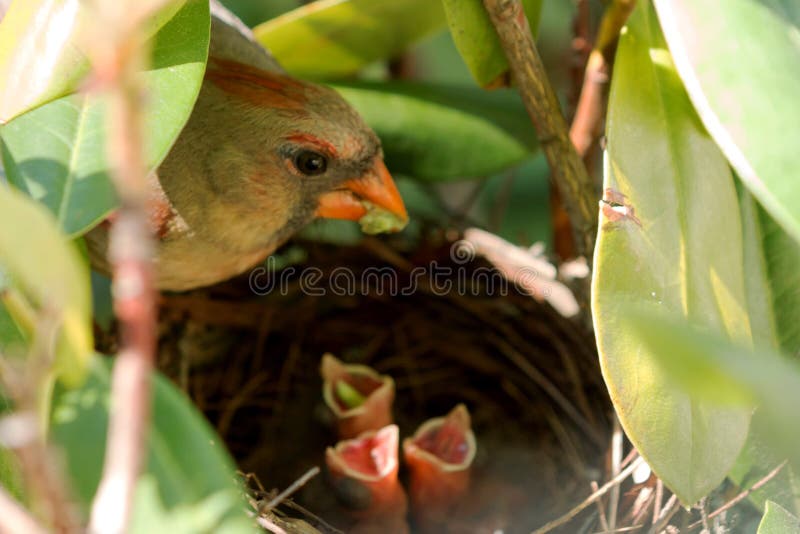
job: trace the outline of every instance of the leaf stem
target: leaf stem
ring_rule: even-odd
[[[555,92],[550,84],[536,47],[520,0],[482,0],[496,30],[508,60],[511,73],[530,117],[537,131],[541,145],[550,166],[554,181],[562,196],[571,221],[578,253],[591,261],[597,229],[597,188],[587,171],[583,161],[570,140],[567,123],[561,111]]]
[[[110,231],[109,258],[113,268],[113,287],[114,309],[120,325],[121,348],[114,365],[111,387],[111,406],[104,464],[101,480],[92,504],[89,532],[121,533],[126,531],[131,517],[135,486],[143,461],[149,423],[151,380],[156,344],[156,306],[152,257],[153,241],[147,218],[147,185],[143,153],[143,129],[141,111],[145,97],[139,74],[147,57],[142,24],[146,16],[166,4],[169,0],[153,0],[132,14],[121,4],[104,3],[100,16],[104,21],[95,37],[106,41],[93,59],[95,75],[101,87],[107,91],[109,103],[109,158],[113,166],[112,174],[121,204]]]

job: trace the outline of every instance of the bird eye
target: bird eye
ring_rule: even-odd
[[[327,160],[325,156],[313,151],[303,150],[296,155],[294,159],[294,164],[298,171],[306,175],[312,176],[321,174],[325,172],[327,167]]]

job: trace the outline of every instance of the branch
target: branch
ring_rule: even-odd
[[[111,388],[111,409],[102,477],[92,505],[89,532],[120,533],[125,531],[130,519],[136,482],[142,466],[149,422],[151,379],[156,343],[156,309],[152,255],[153,244],[147,217],[147,185],[142,145],[143,130],[141,112],[145,95],[139,76],[146,57],[141,25],[146,18],[170,0],[147,0],[132,10],[124,3],[103,3],[96,37],[99,41],[89,50],[96,50],[93,62],[98,85],[108,91],[109,158],[113,167],[112,175],[121,204],[110,232],[109,258],[113,268],[113,285],[114,309],[120,325],[122,347],[114,365]]]
[[[583,83],[577,107],[570,131],[570,137],[579,155],[585,159],[601,128],[605,107],[604,103],[608,81],[619,34],[635,4],[635,0],[613,0],[612,4],[605,10],[601,23],[596,43],[587,62]]]
[[[707,515],[706,520],[711,519],[721,514],[746,498],[753,492],[761,488],[776,476],[787,464],[789,460],[785,460],[766,475],[749,488],[741,492],[732,499],[713,512]],[[702,526],[702,520],[691,524],[687,528],[687,532],[692,530],[698,526]]]
[[[508,60],[511,73],[530,117],[537,131],[539,139],[553,175],[553,179],[563,198],[571,221],[578,253],[591,260],[597,229],[597,200],[596,187],[569,137],[567,123],[560,109],[556,95],[548,79],[531,34],[520,0],[482,0],[496,30]]]
[[[638,457],[616,476],[578,505],[559,518],[552,521],[534,531],[533,534],[543,534],[552,530],[568,522],[576,516],[588,506],[599,499],[609,491],[620,484],[633,473],[634,470],[644,461],[642,457]]]

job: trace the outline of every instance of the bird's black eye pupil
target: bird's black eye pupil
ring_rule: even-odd
[[[295,158],[295,167],[302,173],[308,175],[317,175],[325,172],[327,165],[327,159],[322,155],[316,152],[310,151],[300,151]]]

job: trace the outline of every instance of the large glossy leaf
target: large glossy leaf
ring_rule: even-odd
[[[83,51],[90,42],[90,35],[96,22],[91,5],[77,0],[15,0],[0,25],[0,123],[4,123],[25,112],[49,101],[72,92],[89,68],[87,58]],[[177,0],[169,3],[146,23],[146,36],[152,35],[174,16],[186,0]]]
[[[800,310],[800,281],[797,266],[800,262],[799,246],[781,229],[746,191],[740,188],[740,202],[745,243],[745,269],[749,311],[754,340],[757,345],[775,350],[780,347],[789,355],[797,352],[797,334]],[[765,423],[758,424],[763,417],[757,410],[746,444],[729,474],[730,478],[742,488],[749,488],[769,474],[783,459],[760,430]],[[774,501],[793,513],[800,511],[800,478],[791,466],[787,466],[768,482],[750,493],[750,499],[763,510],[766,500]]]
[[[320,79],[341,77],[356,73],[370,63],[396,56],[411,44],[443,27],[445,20],[440,1],[427,0],[320,0],[294,10],[258,26],[253,30],[257,40],[271,51],[275,57],[288,72],[304,77]]]
[[[0,185],[0,270],[5,274],[8,296],[20,304],[29,315],[44,315],[55,320],[57,327],[56,359],[53,374],[62,377],[73,385],[83,377],[87,363],[93,349],[91,329],[91,305],[88,268],[75,249],[58,230],[50,214],[40,205],[13,189]],[[15,310],[8,309],[12,316]]]
[[[761,206],[753,202],[754,210],[757,214],[761,239],[770,287],[770,295],[775,318],[776,331],[778,344],[785,353],[800,356],[800,267],[800,244],[792,239],[772,218]]]
[[[14,497],[19,501],[25,502],[25,483],[18,457],[13,450],[0,446],[0,485]],[[12,408],[11,403],[7,397],[5,392],[0,386],[0,417],[6,417]],[[0,305],[0,314],[3,308]]]
[[[797,104],[797,96],[800,92],[800,3],[790,0],[655,0],[658,15],[679,73],[702,120],[746,185],[776,220],[796,240],[800,241],[800,189],[797,185],[800,167],[797,149],[800,144],[800,108]]]
[[[800,532],[800,519],[792,514],[776,503],[771,501],[766,503],[766,510],[758,528],[757,534],[785,534],[795,532]]]
[[[481,0],[442,0],[452,37],[461,55],[478,84],[488,88],[506,85],[505,79],[508,68],[507,60],[494,28]],[[522,0],[524,10],[533,33],[537,32],[541,9],[542,0]]]
[[[756,350],[734,343],[714,332],[700,330],[684,320],[678,320],[673,316],[641,309],[632,313],[629,307],[626,324],[634,335],[653,356],[667,378],[696,398],[720,406],[757,406],[762,418],[753,422],[763,425],[758,429],[770,445],[789,457],[791,463],[796,469],[800,464],[800,413],[796,410],[800,402],[800,364],[768,349],[760,348]]]
[[[3,158],[8,180],[17,187],[43,203],[55,214],[63,231],[72,236],[85,232],[110,212],[116,205],[116,197],[109,176],[109,164],[107,159],[105,102],[100,95],[73,95],[55,100],[19,117],[0,129],[4,145]],[[182,9],[155,35],[152,65],[143,76],[149,95],[143,110],[146,132],[144,143],[145,158],[149,168],[155,168],[163,159],[188,118],[200,89],[208,46],[210,21],[207,0],[187,0]]]
[[[382,140],[388,167],[394,172],[429,181],[439,181],[487,175],[504,170],[528,158],[536,145],[535,135],[518,96],[510,91],[487,93],[477,88],[451,87],[417,83],[362,83],[334,86],[359,112]]]
[[[749,344],[751,340],[743,273],[743,239],[734,181],[725,159],[696,116],[672,64],[651,5],[647,1],[639,2],[620,40],[609,104],[604,186],[625,195],[635,217],[601,217],[592,290],[593,315],[603,374],[616,410],[627,435],[654,470],[685,504],[693,503],[721,483],[739,453],[747,435],[749,412],[713,405],[696,399],[673,385],[655,361],[655,356],[622,322],[627,305],[637,304],[683,316],[688,320]]]
[[[133,520],[134,532],[152,532],[152,519],[147,515],[157,511],[159,519],[172,516],[166,523],[172,526],[170,532],[215,531],[250,532],[244,509],[246,505],[235,480],[235,467],[221,440],[187,398],[165,378],[155,374],[153,383],[152,420],[147,443],[147,465],[139,482]],[[90,378],[80,389],[68,390],[57,388],[54,396],[50,432],[52,442],[63,448],[67,472],[75,494],[84,510],[88,509],[99,483],[104,456],[109,404],[111,360],[96,355],[92,361]],[[181,517],[192,522],[175,524]],[[211,505],[215,511],[206,510]]]
[[[762,430],[770,424],[760,411],[756,411],[751,428],[751,432],[741,454],[737,460],[729,474],[730,479],[743,489],[751,489],[753,485],[760,482],[785,460],[785,455],[781,453],[781,448],[771,441],[770,435]],[[800,480],[797,469],[791,465],[786,465],[765,484],[754,490],[749,495],[750,500],[762,510],[767,500],[775,501],[791,512],[796,513],[800,512]]]

